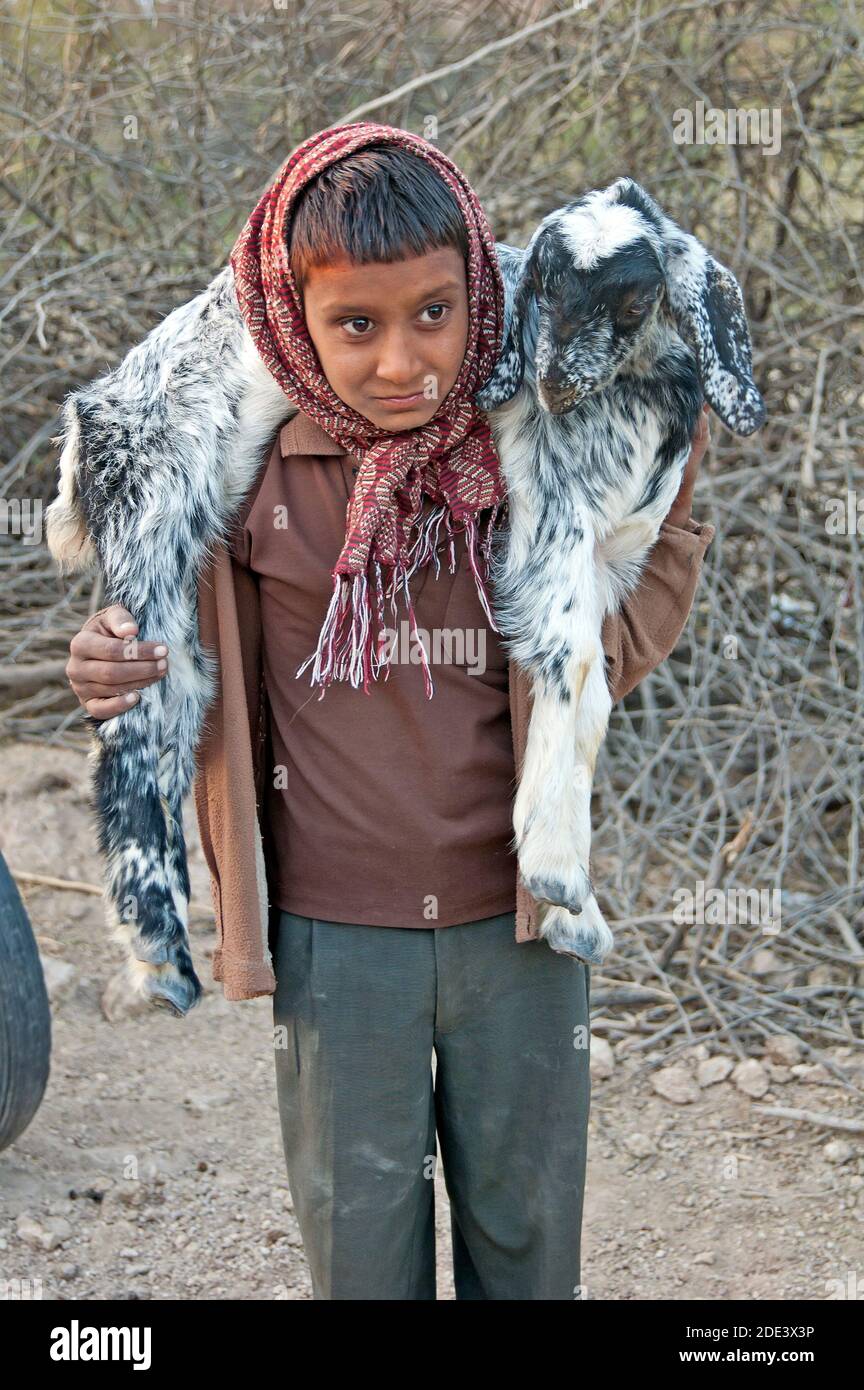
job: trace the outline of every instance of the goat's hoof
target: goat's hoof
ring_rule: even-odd
[[[592,893],[587,899],[581,913],[573,914],[560,907],[552,906],[541,913],[538,933],[556,953],[572,956],[591,965],[601,965],[614,945],[614,938]]]
[[[579,866],[568,875],[567,881],[543,874],[535,874],[529,877],[522,877],[528,891],[537,901],[565,909],[572,914],[580,913],[591,893],[591,886],[589,876],[583,868]]]
[[[194,970],[188,950],[181,944],[175,947],[168,947],[168,959],[162,964],[152,964],[136,958],[129,962],[135,990],[155,1008],[167,1011],[178,1017],[184,1017],[202,998],[202,986]]]

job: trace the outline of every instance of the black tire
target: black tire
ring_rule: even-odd
[[[0,1151],[12,1144],[27,1127],[41,1104],[50,1072],[51,1034],[51,1013],[40,957],[31,925],[16,885],[0,853]]]

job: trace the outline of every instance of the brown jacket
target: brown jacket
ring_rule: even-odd
[[[276,984],[270,947],[272,911],[268,881],[268,829],[261,811],[269,750],[268,706],[262,678],[260,616],[256,577],[234,561],[223,545],[200,576],[198,591],[200,640],[219,657],[220,687],[207,715],[197,755],[195,799],[202,846],[210,872],[217,933],[212,973],[230,1001],[274,993]],[[603,639],[612,698],[619,701],[672,651],[687,620],[706,550],[715,528],[690,521],[685,528],[664,524],[639,585],[620,613],[604,623]],[[341,447],[302,411],[280,429],[281,456],[344,454]],[[528,676],[510,662],[510,701],[516,775],[521,772],[532,700]],[[516,875],[516,941],[536,939],[538,904]]]

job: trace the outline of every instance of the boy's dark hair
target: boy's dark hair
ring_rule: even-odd
[[[299,197],[293,211],[288,242],[289,261],[301,295],[309,268],[345,257],[358,265],[375,261],[394,262],[444,246],[455,246],[467,261],[469,246],[464,220],[453,193],[426,160],[412,152],[385,144],[369,146],[327,167],[308,184]]]

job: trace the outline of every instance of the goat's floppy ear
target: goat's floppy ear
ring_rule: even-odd
[[[475,401],[480,409],[489,411],[512,399],[522,384],[525,367],[525,354],[523,340],[524,317],[530,294],[530,282],[528,272],[528,257],[526,256],[514,295],[510,323],[499,358],[491,375],[475,395]]]
[[[712,408],[731,431],[744,437],[753,433],[764,423],[766,412],[764,402],[753,380],[751,343],[741,290],[732,272],[709,255],[697,238],[676,228],[667,241],[666,289],[668,304],[680,334],[695,353],[703,391]]]

